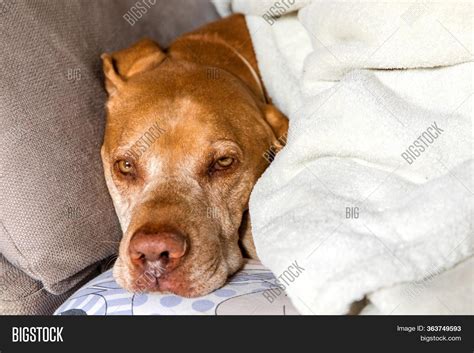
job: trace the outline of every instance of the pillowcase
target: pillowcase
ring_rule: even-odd
[[[130,293],[119,286],[115,281],[110,270],[102,274],[88,283],[71,296],[66,302],[57,309],[56,315],[207,315],[298,315],[298,313],[270,270],[266,269],[259,261],[247,260],[245,266],[233,276],[229,280],[223,287],[201,297],[193,298],[186,298],[172,294],[150,293]]]

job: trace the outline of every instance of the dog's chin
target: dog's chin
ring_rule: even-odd
[[[133,280],[130,282],[132,283],[118,280],[119,285],[128,291],[134,293],[152,293],[173,294],[185,297],[196,297],[208,294],[224,285],[228,276],[222,276],[219,278],[212,278],[212,280],[200,283],[189,283],[189,281],[178,280],[170,277],[156,278],[152,280],[148,280],[146,285],[136,284],[137,280]]]
[[[227,279],[227,275],[225,276],[220,276],[216,278],[214,277],[207,281],[199,282],[195,282],[190,285],[189,283],[170,280],[158,281],[160,282],[159,287],[156,291],[162,293],[172,293],[184,297],[197,297],[205,295],[210,293],[224,285]]]
[[[114,277],[119,285],[126,290],[133,293],[154,293],[173,294],[185,297],[196,297],[206,295],[223,286],[226,282],[227,278],[235,272],[233,268],[229,272],[229,267],[223,261],[213,273],[198,273],[201,271],[196,271],[195,273],[185,277],[177,273],[172,272],[169,274],[157,277],[140,273],[132,273],[128,271],[118,261],[114,267],[113,272]]]

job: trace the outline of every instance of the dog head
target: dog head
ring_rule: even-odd
[[[165,291],[188,297],[206,294],[222,285],[242,264],[242,253],[239,247],[239,236],[250,224],[245,221],[251,189],[269,164],[263,156],[270,146],[278,145],[278,138],[286,132],[287,120],[276,108],[263,102],[237,77],[219,69],[219,79],[209,79],[209,67],[189,61],[177,59],[165,53],[152,40],[142,40],[130,48],[102,56],[108,96],[106,132],[101,152],[106,180],[124,234],[119,249],[119,256],[114,267],[114,274],[119,284],[130,291]]]

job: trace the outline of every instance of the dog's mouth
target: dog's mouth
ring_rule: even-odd
[[[222,261],[217,259],[204,269],[197,269],[190,275],[185,275],[178,269],[168,273],[162,273],[159,269],[155,270],[148,270],[144,271],[139,274],[136,271],[130,272],[130,280],[127,284],[119,280],[120,276],[116,278],[120,285],[124,288],[134,293],[151,293],[155,292],[162,293],[171,293],[185,297],[193,297],[205,295],[219,288],[226,282],[228,275],[227,267]]]
[[[160,285],[162,286],[165,281],[164,266],[160,262],[156,262],[150,264],[148,268],[135,278],[134,285],[134,292],[152,292],[160,290]]]
[[[223,248],[229,246],[219,242],[210,243],[204,245],[200,242],[201,248],[197,248],[190,244],[180,259],[174,259],[170,256],[176,252],[176,238],[168,238],[173,240],[166,249],[172,250],[169,255],[166,251],[163,257],[144,263],[137,263],[140,259],[129,256],[125,258],[119,257],[114,267],[114,276],[119,284],[129,291],[136,293],[152,292],[169,293],[189,297],[204,295],[215,290],[224,285],[228,277],[237,271],[240,267],[244,258],[248,255],[242,245],[238,246],[236,242],[231,248]],[[245,209],[242,214],[241,221],[236,233],[240,240],[247,230],[250,221],[249,210]],[[165,233],[152,233],[151,238],[164,238]],[[145,238],[145,249],[151,243],[150,238]],[[129,244],[128,254],[133,247]],[[157,246],[164,246],[162,243]]]
[[[194,262],[196,258],[193,256],[170,271],[166,271],[166,264],[157,263],[150,264],[146,269],[142,269],[127,265],[119,258],[114,267],[114,276],[120,286],[129,291],[135,293],[170,293],[186,297],[195,297],[205,295],[219,288],[224,285],[227,279],[236,269],[229,266],[228,262],[223,258],[220,250],[215,250],[215,255],[199,265]]]

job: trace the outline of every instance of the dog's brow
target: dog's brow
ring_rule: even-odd
[[[230,152],[236,155],[239,159],[243,159],[244,154],[241,148],[238,143],[232,140],[226,139],[219,139],[221,140],[214,141],[211,145],[211,146],[215,151],[219,151],[216,153],[223,153]]]
[[[211,144],[212,147],[220,149],[233,148],[240,150],[240,146],[234,141],[229,139],[223,138],[225,139],[220,139],[216,140],[213,142]]]

